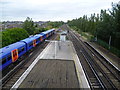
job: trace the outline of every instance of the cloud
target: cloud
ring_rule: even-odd
[[[38,20],[46,20],[44,21],[51,20],[56,20],[54,21],[60,20],[67,21],[69,19],[78,18],[84,15],[89,15],[93,13],[99,13],[101,9],[107,9],[111,7],[111,2],[117,2],[120,0],[2,0],[0,4],[2,9],[0,9],[0,12],[2,12],[2,20],[24,20],[27,18],[25,17],[30,17],[37,21]]]

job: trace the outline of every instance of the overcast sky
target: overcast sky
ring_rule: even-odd
[[[86,15],[90,16],[90,14],[97,13],[95,14],[100,13],[101,8],[102,9],[106,9],[111,8],[111,4],[112,2],[117,3],[120,1],[118,0],[0,0],[0,12],[2,12],[2,21],[23,21],[27,18],[25,17],[29,17],[33,19],[33,21],[49,21],[47,20],[54,21],[65,21],[70,20],[81,17],[84,15]]]

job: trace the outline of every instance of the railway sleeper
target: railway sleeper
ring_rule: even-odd
[[[100,84],[96,79],[97,78],[90,78],[91,83],[93,87],[96,86],[100,86],[98,87],[102,86]]]

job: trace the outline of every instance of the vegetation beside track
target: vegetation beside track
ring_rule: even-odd
[[[13,28],[7,29],[3,31],[0,32],[0,37],[1,37],[0,41],[3,43],[0,43],[1,47],[0,45],[0,49],[2,47],[4,47],[13,43],[17,42],[30,36],[31,35],[33,35],[38,34],[42,32],[53,28],[57,28],[65,22],[60,21],[56,22],[50,22],[50,21],[45,23],[46,25],[45,26],[47,27],[39,27],[37,23],[36,25],[32,20],[32,18],[27,17],[22,26],[22,28]]]
[[[21,28],[12,28],[10,29],[6,29],[6,31],[3,31],[2,34],[2,47],[6,46],[12,43],[14,43],[20,40],[27,38],[29,35],[26,30],[25,30]]]
[[[96,41],[96,43],[97,43],[104,47],[115,54],[120,57],[120,41],[119,43],[120,37],[120,28],[119,30],[120,24],[120,5],[118,4],[112,3],[112,9],[110,10],[101,10],[100,14],[95,15],[97,14],[93,13],[95,14],[91,14],[91,17],[89,17],[86,15],[84,15],[84,16],[77,19],[73,19],[73,20],[67,22],[70,27],[75,30],[79,33],[84,37],[91,41]]]

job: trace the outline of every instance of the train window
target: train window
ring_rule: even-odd
[[[11,55],[8,55],[8,60],[12,59],[11,58]]]
[[[31,41],[31,46],[33,46],[33,43]]]
[[[18,49],[18,53],[21,53],[21,49]]]
[[[36,44],[36,40],[33,40],[33,44]]]
[[[13,57],[15,57],[17,54],[16,49],[13,53]]]
[[[37,40],[38,43],[39,39],[39,37]]]
[[[17,55],[17,51],[15,51],[15,57]]]
[[[29,46],[30,48],[30,43],[28,44]]]
[[[13,52],[13,58],[15,55],[14,50]]]
[[[22,46],[21,51],[24,51],[24,47],[23,48]]]
[[[30,47],[33,45],[31,41],[29,44],[29,48]]]
[[[0,59],[0,66],[2,63],[2,59]]]
[[[2,60],[2,64],[5,64],[6,62],[6,58],[3,58]]]
[[[15,50],[13,53],[13,57],[15,57]]]
[[[38,42],[38,39],[36,39],[36,42]]]

